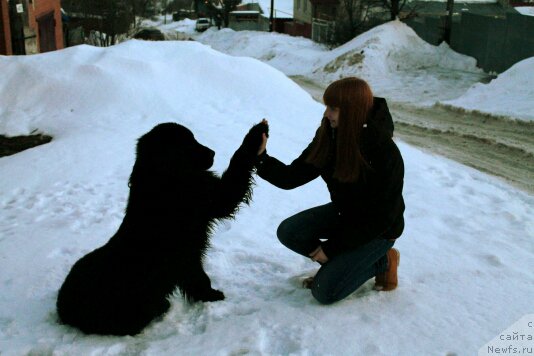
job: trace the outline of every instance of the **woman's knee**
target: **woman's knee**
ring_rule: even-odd
[[[293,232],[293,226],[292,226],[290,218],[288,218],[281,222],[277,229],[276,233],[279,240],[283,245],[287,245],[288,242],[292,240]]]
[[[338,301],[338,300],[331,291],[327,290],[329,289],[319,287],[318,285],[314,284],[311,289],[312,295],[318,302],[324,305],[329,305],[334,303]]]

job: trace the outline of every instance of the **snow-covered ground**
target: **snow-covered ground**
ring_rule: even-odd
[[[534,121],[534,56],[517,63],[488,84],[475,84],[464,94],[459,98],[443,102],[444,104],[469,110],[475,110],[480,112],[526,120]]]
[[[243,208],[235,220],[218,226],[205,264],[216,288],[222,289],[228,298],[223,302],[189,305],[175,295],[170,313],[135,337],[91,337],[56,323],[55,302],[57,291],[74,261],[107,241],[121,223],[128,193],[127,181],[134,161],[135,140],[158,122],[175,121],[191,128],[198,140],[217,151],[214,170],[221,173],[249,127],[266,116],[271,126],[268,152],[286,162],[296,157],[310,140],[325,109],[279,70],[252,58],[225,55],[195,41],[163,42],[130,41],[107,49],[82,46],[35,56],[0,57],[0,134],[17,135],[37,130],[54,136],[53,142],[0,159],[0,355],[131,355],[212,355],[258,354],[269,355],[471,355],[521,317],[532,312],[534,289],[534,198],[494,178],[441,157],[427,154],[398,140],[405,162],[406,231],[396,245],[401,250],[400,287],[392,293],[372,291],[372,280],[348,298],[331,306],[320,306],[300,284],[300,279],[313,273],[319,266],[283,248],[274,235],[280,220],[303,209],[327,202],[328,192],[320,179],[293,191],[281,191],[258,178],[252,205]],[[399,60],[399,67],[409,68],[408,60],[421,61],[417,56],[397,58],[392,50],[391,61]],[[393,45],[392,39],[382,38],[374,44]],[[393,35],[385,29],[377,37]],[[498,93],[504,106],[508,96]]]

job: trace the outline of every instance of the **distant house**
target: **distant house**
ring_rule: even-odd
[[[60,0],[0,0],[0,55],[19,55],[41,53],[64,48],[61,11]]]
[[[310,38],[317,42],[323,43],[331,40],[335,30],[336,20],[339,20],[341,4],[339,0],[294,0],[294,20],[290,34]]]
[[[339,0],[294,0],[294,20],[292,24],[287,26],[291,28],[287,31],[292,35],[310,38],[317,42],[327,42],[333,37],[336,20],[339,15],[338,12],[341,6]]]
[[[314,41],[322,43],[332,40],[335,29],[335,21],[342,15],[338,13],[341,6],[339,0],[311,0],[312,10],[311,37]]]
[[[271,5],[271,0],[253,0],[239,5],[234,12],[230,13],[229,27],[235,30],[245,30],[270,31]],[[285,33],[285,24],[293,20],[293,0],[273,0],[272,13],[273,22],[272,27],[274,32]]]
[[[286,33],[290,34],[294,36],[300,36],[304,37],[311,38],[312,34],[312,3],[308,0],[293,0],[293,22],[286,24]]]

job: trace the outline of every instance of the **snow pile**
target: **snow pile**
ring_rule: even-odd
[[[534,121],[534,57],[519,62],[514,65],[487,84],[475,84],[463,95],[456,99],[443,102],[444,104],[463,108],[467,110],[474,110],[495,115],[509,116],[524,120]]]
[[[527,16],[534,16],[534,6],[518,6],[514,8],[520,13]]]
[[[432,105],[439,102],[452,106],[502,115],[508,115],[514,118],[529,120],[532,115],[532,91],[529,89],[534,87],[531,68],[527,65],[520,67],[527,73],[514,74],[520,82],[520,86],[514,84],[516,79],[512,78],[508,85],[502,86],[513,90],[497,89],[500,97],[515,105],[504,105],[488,96],[491,103],[487,104],[480,96],[469,94],[466,100],[458,98],[472,87],[475,93],[485,87],[479,80],[488,77],[476,65],[476,59],[453,52],[445,42],[438,46],[430,45],[419,37],[410,27],[399,21],[393,21],[377,27],[332,50],[305,38],[288,36],[283,34],[251,31],[234,31],[230,29],[217,30],[212,28],[202,34],[194,33],[194,20],[186,20],[158,27],[168,34],[173,31],[187,38],[191,37],[221,52],[235,56],[245,56],[258,59],[291,76],[302,76],[312,80],[325,87],[333,81],[343,77],[356,76],[361,77],[369,81],[376,95],[386,97],[391,101],[406,102],[417,105]]]
[[[148,44],[143,41],[134,40],[106,49],[88,46],[80,46],[39,56],[11,57],[0,57],[0,64],[4,80],[0,84],[0,133],[9,135],[26,134],[36,129],[55,135],[74,125],[91,125],[112,119],[118,126],[120,120],[131,120],[126,115],[162,119],[171,112],[171,118],[184,117],[200,118],[206,115],[214,115],[221,110],[237,110],[241,101],[255,100],[254,112],[261,113],[265,112],[273,99],[284,97],[271,89],[268,79],[283,80],[284,88],[277,88],[283,91],[289,87],[298,92],[298,87],[278,71],[253,59],[229,57],[196,42],[159,42]],[[219,97],[228,91],[228,84],[242,78],[244,73],[255,73],[254,80],[240,85],[241,90],[235,92],[226,109],[212,106],[220,103]],[[206,103],[203,112],[190,110],[190,102]],[[25,88],[24,95],[12,89],[19,85]],[[302,104],[302,100],[307,100],[307,95],[302,91],[298,102]],[[242,109],[235,113],[239,116],[248,111]],[[55,116],[52,121],[48,116],[51,112]],[[218,118],[207,116],[210,121]],[[249,119],[255,120],[262,117],[257,116]],[[147,128],[154,121],[146,123]]]
[[[397,71],[415,70],[436,67],[447,69],[469,71],[477,71],[475,59],[452,51],[446,44],[436,47],[424,41],[408,26],[400,21],[395,20],[374,28],[357,37],[343,45],[331,51],[325,58],[328,62],[324,67],[315,69],[314,73],[322,71],[324,76],[330,79],[334,79],[358,74],[369,79],[386,77]]]
[[[319,63],[321,56],[327,53],[328,49],[324,46],[302,37],[294,37],[287,35],[274,32],[240,31],[235,31],[231,29],[225,29],[218,31],[213,27],[201,35],[195,38],[200,42],[208,45],[221,52],[236,56],[246,56],[258,59],[282,71],[287,75],[301,75],[307,73]]]
[[[356,76],[366,79],[371,85],[374,91],[380,95],[399,101],[417,102],[422,103],[426,101],[433,103],[435,99],[447,95],[457,96],[466,90],[466,84],[471,84],[482,77],[482,71],[476,67],[476,59],[453,52],[445,43],[439,46],[431,45],[423,40],[407,25],[397,20],[374,28],[333,50],[322,58],[322,64],[314,69],[310,76],[319,82],[328,83],[343,77]],[[458,72],[464,72],[464,81],[458,79]]]
[[[81,46],[47,54],[24,57],[0,57],[0,133],[11,135],[38,130],[54,135],[53,142],[0,159],[0,353],[4,355],[73,355],[184,354],[188,355],[283,354],[307,355],[342,354],[382,355],[447,354],[474,355],[479,348],[524,315],[531,312],[534,278],[531,272],[534,249],[534,198],[486,175],[444,159],[433,156],[398,142],[405,161],[406,231],[396,245],[401,250],[400,287],[391,294],[372,291],[372,280],[342,302],[327,307],[318,305],[308,291],[298,286],[301,278],[314,273],[318,265],[285,249],[276,239],[276,226],[287,216],[330,200],[324,184],[320,179],[293,191],[279,190],[258,178],[252,206],[243,208],[235,221],[218,226],[205,265],[214,285],[225,292],[227,299],[223,302],[189,305],[178,296],[171,297],[172,309],[161,321],[153,323],[138,337],[91,337],[56,323],[55,302],[58,289],[74,261],[107,241],[121,223],[128,193],[127,182],[134,159],[136,138],[160,122],[175,121],[190,127],[199,141],[216,150],[214,170],[222,172],[250,126],[266,116],[272,124],[268,151],[287,163],[298,155],[310,140],[325,109],[282,73],[254,59],[226,56],[198,43],[131,41],[106,49]]]
[[[249,56],[260,60],[280,70],[288,75],[298,75],[307,77],[325,86],[341,77],[356,76],[361,77],[369,81],[375,93],[391,100],[415,103],[419,105],[431,105],[440,100],[446,100],[458,97],[486,75],[476,65],[475,59],[454,52],[447,45],[433,46],[420,39],[411,28],[399,21],[393,21],[377,27],[357,37],[351,41],[335,49],[330,50],[307,39],[272,33],[245,31],[238,32],[226,29],[219,31],[212,29],[195,39],[225,53],[238,56]]]

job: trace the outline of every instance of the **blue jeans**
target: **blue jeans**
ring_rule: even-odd
[[[378,274],[387,271],[387,261],[386,252],[393,246],[394,242],[386,239],[377,238],[353,250],[346,251],[330,259],[322,265],[314,278],[311,290],[314,297],[322,304],[331,304],[348,296],[368,280]],[[321,239],[334,238],[339,225],[339,216],[332,203],[330,203],[303,211],[284,220],[278,228],[277,235],[280,241],[288,248],[306,257],[318,247]]]

